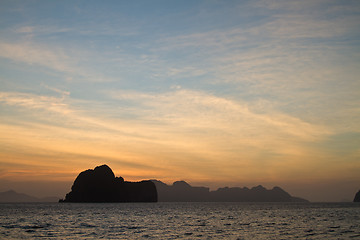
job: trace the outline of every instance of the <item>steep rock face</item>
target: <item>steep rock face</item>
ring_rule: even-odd
[[[356,194],[354,198],[353,202],[360,202],[360,189]]]
[[[125,182],[122,177],[116,177],[111,169],[107,165],[97,166],[94,170],[88,170],[81,172],[75,180],[71,191],[66,196],[63,202],[157,202],[157,191],[154,183],[150,181],[132,182]]]

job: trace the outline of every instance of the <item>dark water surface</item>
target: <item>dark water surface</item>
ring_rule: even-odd
[[[143,239],[176,239],[180,238],[189,239],[297,239],[360,239],[360,204],[352,203],[104,203],[95,204],[55,203],[2,203],[0,207],[0,239]]]

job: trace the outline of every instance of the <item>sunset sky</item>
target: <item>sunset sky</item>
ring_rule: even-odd
[[[126,180],[158,179],[168,183],[182,179],[193,185],[209,186],[213,189],[225,186],[253,187],[260,184],[269,188],[280,186],[293,195],[306,198],[312,201],[331,201],[352,200],[360,185],[360,1],[218,1],[214,0],[192,1],[27,1],[0,0],[0,192],[11,189],[39,196],[53,195],[63,197],[79,172],[105,163]]]

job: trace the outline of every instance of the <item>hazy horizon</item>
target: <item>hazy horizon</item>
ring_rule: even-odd
[[[353,188],[351,185],[346,187],[346,183],[338,183],[334,182],[332,185],[328,185],[319,183],[310,186],[306,184],[300,185],[281,183],[253,183],[239,184],[231,183],[222,185],[218,183],[200,182],[190,182],[185,179],[178,179],[177,181],[185,181],[192,186],[196,186],[209,187],[211,192],[219,188],[224,187],[246,187],[251,188],[260,185],[268,189],[272,189],[274,187],[280,187],[291,195],[295,197],[303,198],[312,202],[334,202],[353,201],[355,195],[358,190],[352,193]],[[66,194],[70,192],[73,182],[77,176],[75,176],[73,181],[53,182],[13,182],[0,180],[0,192],[11,190],[13,190],[19,193],[24,193],[32,196],[41,198],[44,197],[59,197],[59,199],[63,198]],[[170,185],[174,182],[165,182],[160,179],[152,178],[150,179],[142,179],[134,180],[132,181],[151,180],[158,180]],[[127,182],[128,179],[124,178]]]
[[[208,186],[212,189],[227,186],[252,187],[260,184],[268,188],[279,186],[294,196],[302,197],[312,201],[332,201],[351,200],[360,188],[360,2],[328,0],[310,1],[80,1],[15,1],[3,0],[0,6],[0,190],[13,189],[20,192],[33,191],[39,196],[67,193],[77,175],[82,171],[105,163],[109,165],[117,176],[122,176],[127,180],[157,179],[167,183],[183,179],[192,185]]]

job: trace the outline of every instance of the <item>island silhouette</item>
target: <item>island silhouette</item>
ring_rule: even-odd
[[[19,193],[13,190],[7,190],[9,191],[1,192],[0,193],[0,203],[22,202],[57,202],[59,198],[55,197],[44,197],[40,198],[28,195],[23,193]]]
[[[210,189],[206,187],[194,187],[183,181],[176,181],[171,186],[157,180],[152,180],[156,186],[158,194],[158,201],[163,202],[308,202],[307,200],[300,198],[291,196],[291,195],[279,187],[274,187],[273,189],[269,190],[260,185],[250,189],[246,187],[242,188],[238,187],[228,187],[220,188],[214,191],[210,191]]]
[[[308,202],[305,199],[294,197],[279,187],[275,187],[269,190],[260,185],[252,188],[228,187],[220,188],[214,191],[210,191],[208,187],[194,187],[184,181],[175,181],[172,185],[168,185],[158,180],[146,180],[138,182],[127,182],[121,177],[116,177],[110,167],[106,165],[102,165],[82,172],[78,175],[73,184],[70,192],[66,195],[64,199],[60,199],[59,202],[158,202],[156,201],[165,202]]]
[[[132,182],[124,181],[123,177],[116,177],[110,167],[106,165],[102,165],[82,172],[78,175],[73,184],[70,192],[66,194],[65,199],[58,200],[61,202],[157,202],[157,191],[154,183],[150,181]]]

